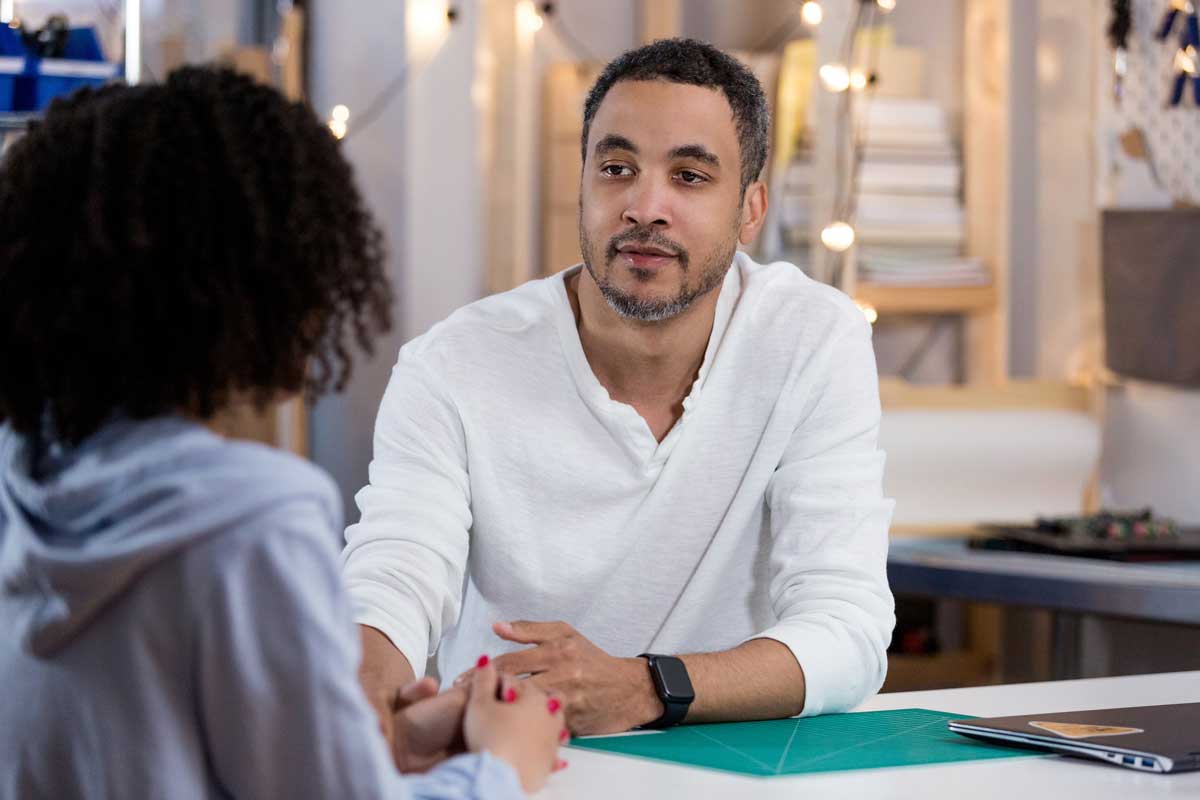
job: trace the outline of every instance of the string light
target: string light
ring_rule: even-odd
[[[413,0],[409,5],[406,21],[411,35],[417,42],[427,45],[437,40],[439,36],[446,31],[457,15],[457,11],[442,0]]]
[[[517,24],[520,31],[529,37],[544,28],[544,20],[532,0],[523,0],[516,5]]]
[[[344,105],[338,104],[331,111],[328,126],[335,137],[340,140],[344,138],[348,132],[348,122],[350,115],[349,109]]]
[[[877,322],[879,315],[877,309],[869,303],[861,301],[855,301],[855,303],[865,317],[869,324],[873,325]]]
[[[1189,44],[1187,47],[1179,49],[1175,55],[1173,64],[1176,71],[1184,73],[1190,76],[1196,76],[1198,71],[1198,56],[1196,48]]]
[[[823,9],[820,3],[813,0],[809,0],[803,3],[800,10],[801,19],[804,24],[813,27],[820,25],[823,19]]]
[[[896,0],[876,0],[878,7],[885,13],[889,13],[895,9],[896,5]]]
[[[834,252],[840,253],[845,251],[853,245],[855,240],[855,231],[850,225],[843,221],[836,221],[827,226],[821,231],[820,238],[825,247]]]
[[[849,88],[854,91],[861,91],[866,88],[869,83],[869,78],[865,71],[859,68],[853,68],[849,74]]]
[[[818,74],[825,88],[831,92],[838,93],[846,91],[851,85],[851,78],[850,73],[846,66],[840,63],[830,63],[820,67]]]

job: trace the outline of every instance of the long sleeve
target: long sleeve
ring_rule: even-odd
[[[356,678],[359,654],[347,597],[341,585],[328,523],[319,508],[297,503],[282,521],[277,512],[259,528],[223,536],[198,574],[197,586],[207,589],[196,598],[194,649],[196,700],[212,775],[224,792],[233,797],[466,798],[523,798],[513,769],[491,756],[464,755],[446,762],[424,776],[401,776],[395,769]]]
[[[464,432],[457,411],[437,377],[405,348],[396,364],[378,413],[368,485],[355,496],[362,519],[347,529],[342,570],[354,604],[354,621],[377,628],[405,655],[417,676],[423,673],[428,656],[459,618],[472,519]]]
[[[767,489],[772,534],[769,595],[778,623],[753,638],[772,638],[791,648],[807,679],[804,716],[848,710],[879,689],[887,672],[886,651],[894,624],[894,603],[886,578],[887,535],[894,503],[882,496],[883,453],[877,449],[880,413],[876,367],[867,324],[860,318],[830,346],[818,395],[804,414]]]

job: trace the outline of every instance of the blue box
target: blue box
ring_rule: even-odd
[[[0,25],[0,112],[11,112],[17,109],[17,83],[26,70],[25,48],[17,31],[6,25]]]
[[[117,65],[102,61],[88,61],[65,59],[42,59],[37,64],[36,81],[32,109],[39,111],[43,110],[57,97],[68,94],[84,86],[98,86],[107,83],[117,77],[119,70]]]
[[[17,101],[17,86],[26,70],[26,61],[25,57],[9,56],[0,56],[0,112],[12,112],[18,110]]]
[[[54,98],[70,93],[81,87],[101,85],[121,75],[120,66],[105,61],[95,30],[90,27],[74,28],[69,31],[63,58],[44,59],[28,53],[18,31],[6,25],[0,25],[0,111],[40,111],[45,109]]]

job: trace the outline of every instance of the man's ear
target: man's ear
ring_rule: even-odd
[[[747,188],[742,201],[741,222],[739,229],[739,242],[743,245],[749,245],[755,238],[761,229],[765,220],[768,203],[768,195],[765,183],[761,181],[754,181]]]

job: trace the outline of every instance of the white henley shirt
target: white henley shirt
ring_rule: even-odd
[[[886,578],[887,535],[893,503],[882,496],[883,454],[877,447],[881,407],[869,324],[848,297],[785,263],[760,265],[739,252],[720,289],[713,331],[682,416],[660,443],[634,408],[611,399],[585,359],[564,282],[579,266],[468,305],[402,348],[378,413],[368,485],[356,496],[362,520],[346,529],[344,572],[360,623],[383,631],[420,674],[435,651],[442,676],[452,679],[479,657],[520,648],[495,638],[490,623],[502,620],[566,621],[612,656],[721,651],[753,638],[772,638],[791,649],[806,676],[805,716],[850,709],[882,686],[895,609]]]

